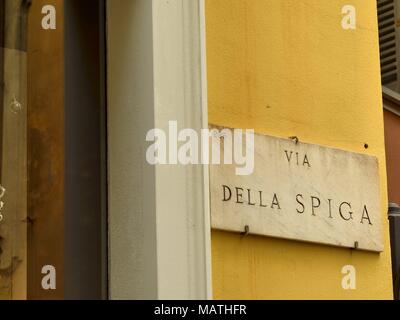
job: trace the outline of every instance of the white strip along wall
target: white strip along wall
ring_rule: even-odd
[[[205,61],[205,29],[203,0],[109,0],[107,5],[108,45],[109,205],[109,280],[111,299],[211,299],[210,227],[208,167],[200,165],[194,166],[171,165],[167,166],[149,166],[146,161],[146,150],[149,144],[144,140],[149,129],[158,128],[168,131],[168,121],[177,120],[180,128],[192,128],[198,131],[208,127]]]

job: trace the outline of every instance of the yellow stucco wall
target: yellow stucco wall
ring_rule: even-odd
[[[210,123],[235,128],[254,128],[256,132],[283,137],[298,136],[304,142],[314,143],[377,156],[380,164],[382,203],[382,220],[384,233],[385,251],[381,254],[371,253],[264,237],[242,237],[236,234],[214,231],[212,235],[214,299],[392,299],[392,287],[389,236],[386,214],[387,202],[383,120],[381,97],[376,5],[374,0],[206,0],[208,78]],[[341,288],[342,268],[346,264],[355,265],[357,272],[357,289],[346,291]],[[357,8],[357,30],[343,30],[341,8],[349,3]],[[368,150],[363,149],[366,142],[369,146]]]

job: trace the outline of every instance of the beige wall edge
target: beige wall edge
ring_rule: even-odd
[[[108,38],[108,110],[109,142],[109,259],[110,299],[211,299],[210,226],[208,195],[208,168],[204,166],[151,166],[146,163],[146,150],[149,144],[145,139],[147,131],[154,128],[166,129],[170,120],[178,121],[179,128],[191,128],[198,130],[207,126],[207,98],[205,68],[204,11],[204,1],[167,0],[138,0],[132,1],[114,0],[108,2],[107,10]]]

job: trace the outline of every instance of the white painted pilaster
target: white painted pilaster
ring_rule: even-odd
[[[167,166],[151,166],[147,164],[145,155],[148,144],[145,140],[147,131],[153,128],[160,128],[168,132],[168,121],[176,120],[180,128],[190,128],[198,130],[208,127],[205,61],[204,4],[202,0],[110,0],[107,7],[108,43],[109,198],[110,299],[207,299],[211,297],[210,232],[208,167],[200,165],[192,166],[173,165]]]

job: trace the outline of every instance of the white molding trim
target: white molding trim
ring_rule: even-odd
[[[395,105],[391,106],[385,103],[385,100],[383,105],[384,109],[398,116],[400,116],[400,94],[387,87],[383,86],[382,89],[383,94],[383,98],[389,100],[393,104]]]
[[[109,269],[110,299],[212,299],[211,276],[211,250],[208,166],[151,166],[146,163],[145,155],[148,143],[144,140],[149,129],[158,128],[168,131],[168,121],[176,119],[180,128],[191,128],[199,131],[208,126],[204,4],[204,0],[111,0],[107,4],[108,46],[108,101],[109,151]]]
[[[211,244],[211,220],[210,195],[209,166],[205,165],[203,168],[203,175],[204,179],[203,183],[204,193],[204,240],[205,240],[204,244],[206,288],[206,296],[209,300],[213,299],[212,281]],[[201,70],[202,102],[202,128],[208,128],[209,124],[208,115],[208,93],[207,70],[207,66],[206,27],[205,0],[198,0],[199,5],[200,39]]]

